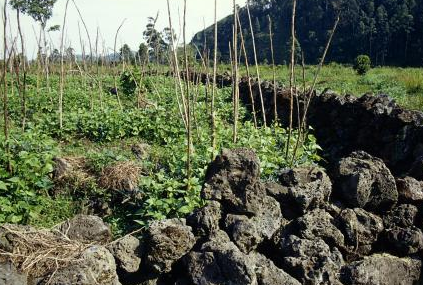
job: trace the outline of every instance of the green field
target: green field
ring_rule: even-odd
[[[361,96],[367,93],[377,94],[386,94],[395,99],[400,105],[413,110],[423,110],[423,68],[409,68],[379,67],[371,69],[367,74],[363,76],[359,75],[349,66],[333,63],[323,67],[318,77],[317,84],[317,90],[322,91],[328,88],[336,92],[341,95],[350,94],[356,96]],[[276,69],[276,80],[285,86],[289,86],[289,75],[290,71],[287,66],[278,66]],[[272,81],[273,79],[273,70],[271,66],[265,66],[261,65],[259,68],[261,78]],[[309,88],[313,80],[317,68],[314,66],[306,66],[305,73],[306,84]],[[302,66],[296,66],[296,83],[300,86],[304,86]],[[230,66],[222,66],[220,72],[230,72]],[[250,66],[250,73],[254,76],[256,75],[255,66]],[[247,73],[244,65],[239,69],[244,76]]]
[[[37,89],[37,77],[31,74],[28,79],[27,105],[28,113],[26,128],[22,131],[21,97],[17,94],[17,87],[9,83],[9,150],[7,151],[3,131],[0,135],[1,146],[0,159],[0,222],[51,226],[79,213],[93,213],[101,216],[114,226],[116,236],[146,225],[150,220],[184,216],[203,204],[199,195],[207,166],[211,160],[222,148],[247,147],[255,149],[261,160],[263,178],[272,179],[281,168],[291,165],[291,157],[285,158],[285,149],[287,138],[286,130],[278,126],[256,129],[250,121],[246,110],[241,107],[237,143],[233,143],[231,88],[218,90],[215,103],[217,146],[213,151],[211,140],[210,115],[210,97],[206,98],[204,86],[191,86],[192,130],[191,177],[189,182],[186,178],[187,137],[177,104],[174,79],[165,77],[147,77],[142,80],[143,105],[138,107],[138,97],[131,91],[126,91],[124,82],[119,86],[122,109],[116,97],[107,91],[113,86],[113,77],[109,75],[99,77],[103,88],[102,93],[88,77],[76,75],[68,76],[64,92],[63,127],[59,127],[57,104],[59,93],[59,75],[50,76],[50,92],[44,83]],[[297,152],[295,164],[313,163],[319,159],[316,153],[318,148],[313,137],[309,136],[304,147]],[[53,177],[56,157],[67,160],[72,167],[63,177]],[[295,133],[290,145],[291,152],[295,145]],[[6,170],[9,162],[12,170]]]
[[[207,166],[211,160],[221,149],[241,146],[253,148],[260,156],[263,179],[274,179],[282,168],[291,166],[292,158],[285,155],[288,131],[278,126],[255,128],[246,109],[241,106],[240,113],[237,143],[233,143],[233,110],[231,88],[217,90],[215,109],[217,144],[216,149],[212,148],[210,117],[210,90],[206,91],[205,86],[190,86],[192,131],[191,178],[187,181],[187,136],[176,97],[178,88],[173,78],[161,76],[144,77],[141,81],[141,86],[134,86],[133,77],[140,80],[136,67],[127,72],[118,78],[119,99],[108,91],[113,85],[113,69],[102,70],[97,76],[94,68],[89,77],[69,72],[66,78],[63,101],[63,128],[59,127],[58,103],[60,78],[56,69],[52,71],[48,88],[44,77],[32,72],[28,75],[26,97],[27,117],[25,130],[22,130],[22,99],[18,92],[17,82],[8,76],[9,141],[5,141],[3,131],[0,135],[1,147],[0,152],[0,222],[51,226],[79,213],[93,213],[101,216],[111,223],[117,236],[147,225],[150,220],[184,216],[204,203],[199,195]],[[329,88],[341,94],[385,93],[393,97],[403,106],[420,111],[423,107],[423,71],[419,69],[374,68],[366,76],[359,76],[349,67],[332,64],[323,68],[318,81],[318,90]],[[317,154],[318,146],[311,134],[297,153],[295,165],[314,163],[320,159]],[[60,177],[54,176],[56,158],[64,159],[73,167]],[[279,66],[277,70],[277,80],[286,86],[289,72],[287,68]],[[272,80],[273,74],[271,66],[259,66],[262,78]],[[306,71],[306,86],[310,85],[315,67],[307,66]],[[297,68],[297,85],[303,86],[301,68]],[[296,143],[296,131],[288,147],[291,155]],[[229,66],[221,66],[219,72],[225,72]],[[169,68],[161,66],[161,72]],[[4,128],[3,115],[0,124]]]

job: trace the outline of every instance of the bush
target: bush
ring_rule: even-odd
[[[360,75],[365,75],[371,68],[371,60],[369,56],[365,55],[360,55],[356,57],[353,69]]]

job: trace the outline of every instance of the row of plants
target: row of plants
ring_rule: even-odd
[[[159,76],[146,78],[142,84],[144,98],[153,104],[143,108],[137,108],[136,102],[138,93],[136,88],[126,89],[123,75],[121,99],[123,108],[120,108],[115,95],[104,92],[100,102],[99,94],[95,94],[96,106],[91,110],[92,93],[80,87],[82,79],[78,77],[70,78],[66,88],[64,122],[63,129],[59,128],[54,104],[57,94],[36,94],[35,87],[30,86],[28,94],[31,106],[38,106],[42,101],[45,105],[42,112],[34,110],[25,131],[19,130],[19,100],[17,96],[11,99],[11,108],[16,110],[13,123],[15,127],[9,139],[17,142],[7,155],[2,148],[1,166],[9,159],[13,165],[11,173],[5,170],[1,171],[0,182],[2,205],[0,222],[7,222],[42,225],[52,225],[81,211],[81,205],[95,199],[108,204],[111,211],[106,218],[114,227],[119,236],[139,225],[146,226],[150,220],[184,216],[203,205],[200,195],[206,169],[212,157],[218,154],[222,148],[247,147],[255,149],[261,161],[263,179],[275,179],[279,170],[290,165],[291,159],[285,157],[287,131],[279,125],[263,128],[255,128],[253,124],[245,119],[248,115],[244,107],[240,111],[239,139],[235,145],[232,140],[232,109],[230,89],[219,89],[216,98],[216,126],[217,148],[213,150],[211,140],[209,100],[203,86],[199,87],[193,114],[193,150],[191,161],[193,170],[190,181],[186,181],[186,147],[187,143],[184,126],[179,113],[173,78]],[[137,186],[139,196],[123,206],[112,204],[118,194],[109,189],[102,189],[97,180],[104,169],[122,161],[132,161],[143,170]],[[83,156],[93,183],[66,185],[66,189],[56,189],[58,185],[51,175],[54,167],[53,158],[57,156]],[[313,136],[309,134],[303,147],[298,152],[297,164],[313,163],[321,159],[318,155],[319,148]],[[151,147],[147,157],[138,160],[130,151],[131,144],[144,142]],[[108,76],[103,84],[107,86],[112,80]],[[291,140],[291,154],[296,140]],[[187,182],[191,186],[187,192]]]

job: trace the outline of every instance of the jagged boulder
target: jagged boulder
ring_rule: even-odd
[[[342,281],[347,285],[410,285],[421,284],[421,278],[420,278],[422,262],[418,259],[406,258],[400,258],[386,254],[376,254],[371,256],[366,257],[362,260],[354,262],[344,267],[342,271]]]
[[[345,209],[341,211],[335,222],[340,230],[341,230],[345,238],[345,244],[353,258],[356,254],[360,256],[365,255],[371,252],[374,244],[378,240],[380,233],[384,230],[383,220],[379,217],[360,208],[353,209]]]
[[[51,278],[47,278],[48,284],[55,285],[91,285],[95,284],[110,285],[120,285],[116,271],[116,266],[115,261],[111,253],[107,249],[102,246],[92,246],[83,253],[79,261],[67,267],[59,269]]]
[[[199,251],[190,252],[185,260],[188,274],[192,284],[213,285],[253,285],[257,284],[257,277],[254,270],[254,262],[239,250],[235,244],[231,242],[226,233],[220,231],[213,234],[208,242],[204,243]]]
[[[189,252],[195,244],[195,238],[190,227],[186,225],[186,221],[183,219],[172,219],[154,222],[153,222],[147,230],[145,241],[146,245],[145,254],[145,264],[150,271],[158,274],[170,272],[173,264]]]
[[[272,261],[261,254],[256,253],[249,256],[251,259],[255,261],[255,271],[257,278],[258,284],[263,285],[278,285],[282,284],[287,285],[300,285],[301,283],[283,270],[277,267]]]
[[[140,268],[142,252],[140,242],[140,240],[130,235],[128,235],[114,242],[107,247],[114,257],[116,261],[118,270],[121,274],[126,275],[138,272]]]
[[[75,217],[67,221],[60,225],[58,229],[71,240],[78,240],[78,241],[91,243],[93,242],[102,243],[106,243],[111,241],[112,237],[110,226],[105,223],[100,217],[88,215],[76,215]]]
[[[406,178],[401,178],[396,180],[400,200],[407,203],[419,203],[423,202],[423,183],[411,177],[404,177]]]
[[[396,186],[395,180],[390,171],[383,162],[383,161],[368,154],[362,151],[352,153],[349,157],[342,158],[336,167],[335,173],[336,187],[337,193],[348,206],[362,208],[374,212],[383,212],[392,209],[398,201],[398,192]]]
[[[330,179],[327,175],[324,170],[314,167],[309,167],[305,168],[299,168],[286,171],[281,174],[279,178],[280,183],[287,188],[287,194],[283,189],[277,190],[279,193],[274,194],[280,203],[284,216],[288,218],[293,218],[304,214],[309,210],[323,205],[328,202],[332,191],[332,185]]]
[[[209,200],[216,201],[222,204],[225,212],[229,212],[239,214],[254,215],[261,211],[261,201],[266,194],[264,188],[260,186],[259,180],[260,174],[260,166],[258,158],[252,150],[242,148],[231,150],[224,149],[221,155],[217,156],[215,160],[210,165],[206,174],[206,182],[201,193],[203,198]]]
[[[416,206],[409,204],[403,204],[396,207],[386,214],[383,218],[384,223],[386,228],[401,227],[409,227],[417,224],[418,214],[418,209]]]
[[[405,256],[415,254],[423,250],[423,234],[421,230],[413,226],[404,228],[396,227],[388,229],[384,232],[382,241],[383,247],[386,251],[392,252],[400,256]]]
[[[192,227],[193,231],[196,236],[204,237],[209,235],[218,230],[219,230],[219,224],[222,217],[222,207],[220,203],[216,201],[209,201],[205,207],[195,210],[192,214],[187,217],[187,224]]]
[[[303,239],[295,235],[291,235],[281,239],[280,247],[279,249],[282,256],[282,261],[289,273],[294,274],[293,276],[300,280],[302,284],[341,284],[339,280],[339,272],[344,263],[343,257],[340,251],[335,247],[331,249],[323,240],[318,238],[312,239]]]
[[[314,239],[319,238],[325,241],[328,245],[333,246],[340,248],[344,248],[344,236],[340,230],[335,226],[333,217],[329,213],[322,209],[316,209],[309,212],[295,221],[295,225],[298,229],[298,236],[302,238],[311,240]]]

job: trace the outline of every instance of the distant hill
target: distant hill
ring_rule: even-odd
[[[423,0],[298,0],[296,30],[299,46],[305,54],[306,63],[316,63],[321,56],[338,12],[341,11],[341,21],[326,61],[334,61],[344,63],[352,63],[355,57],[360,54],[366,54],[371,56],[374,65],[423,66]],[[274,29],[274,36],[275,56],[277,64],[282,64],[289,61],[289,50],[292,0],[249,0],[258,54],[260,62],[271,62],[268,15],[272,18]],[[218,22],[218,51],[222,60],[229,60],[228,42],[232,40],[232,34],[233,16],[229,16]],[[250,62],[253,62],[252,43],[246,7],[240,9],[240,19]],[[192,40],[193,44],[203,48],[205,40],[208,48],[213,49],[214,27],[212,26],[197,33]]]

